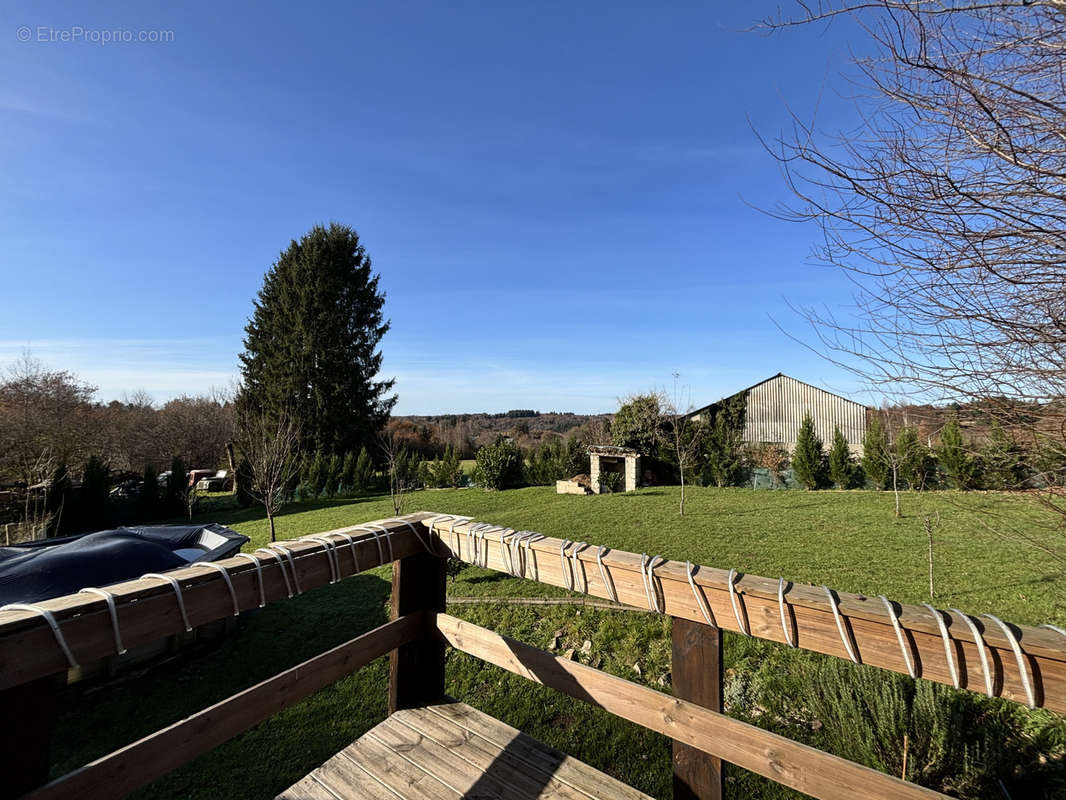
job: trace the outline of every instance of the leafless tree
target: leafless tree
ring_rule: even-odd
[[[276,541],[275,517],[291,495],[291,484],[299,469],[300,425],[287,414],[275,419],[264,414],[249,411],[240,417],[238,427],[238,448],[248,463],[250,470],[248,493],[263,505],[269,522],[271,541]]]
[[[27,352],[11,366],[0,380],[0,471],[28,486],[45,479],[58,464],[70,464],[86,455],[90,428],[88,414],[95,387],[82,382],[69,372],[48,370]]]
[[[798,202],[779,211],[784,218],[818,223],[821,235],[816,260],[843,269],[855,286],[855,310],[844,316],[829,310],[803,309],[828,357],[858,374],[873,387],[927,401],[980,401],[1020,435],[1051,442],[1066,456],[1066,292],[1066,137],[1063,133],[1066,116],[1066,5],[1060,0],[844,0],[832,3],[796,3],[796,17],[766,20],[769,30],[807,26],[844,16],[858,23],[874,52],[856,60],[861,130],[828,137],[819,133],[814,122],[794,115],[792,131],[765,143],[778,160]],[[1066,458],[1060,458],[1056,469],[1066,470]]]
[[[406,496],[410,486],[410,478],[407,474],[406,463],[406,450],[402,442],[393,429],[386,427],[379,435],[378,440],[379,450],[384,460],[388,478],[390,495],[394,509],[395,516],[403,515],[406,504]]]
[[[677,389],[676,382],[677,375],[675,372],[675,387],[672,395],[668,395],[664,392],[658,392],[660,415],[666,424],[658,427],[663,445],[669,449],[677,460],[680,482],[679,515],[684,516],[685,500],[685,482],[686,472],[697,460],[701,444],[701,429],[699,424],[691,419],[694,409],[691,403],[683,404]]]

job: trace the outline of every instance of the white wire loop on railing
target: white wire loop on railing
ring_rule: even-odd
[[[571,540],[566,539],[561,542],[559,550],[561,569],[561,573],[564,584],[569,591],[573,591],[574,587],[574,579],[569,566],[566,556],[565,551],[567,547],[573,544]]]
[[[423,546],[426,551],[431,554],[438,555],[431,547],[430,544],[417,527],[408,520],[397,518],[392,518],[385,521],[388,522],[402,524],[407,526],[415,537]]]
[[[617,592],[608,570],[603,563],[602,556],[607,546],[601,545],[597,548],[596,557],[597,563],[601,577],[610,600],[615,603],[619,603]]]
[[[738,596],[736,592],[735,583],[737,572],[735,568],[731,568],[729,572],[727,580],[731,604],[740,632],[746,636],[750,636],[750,632],[742,616],[740,608],[738,604]]]
[[[178,607],[186,632],[191,632],[192,628],[189,619],[184,602],[182,590],[179,583],[174,577],[158,573],[147,573],[142,575],[142,579],[146,578],[150,578],[164,581],[170,585],[174,591]]]
[[[353,560],[353,574],[357,574],[361,571],[359,565],[356,542],[354,538],[349,533],[342,531],[338,531],[331,534],[332,535],[343,537],[349,546]]]
[[[532,543],[546,538],[545,536],[536,532],[528,531],[523,531],[516,537],[515,542],[516,552],[518,556],[518,572],[515,577],[525,578],[527,562],[532,562],[533,572],[533,580],[538,580],[538,569],[536,557],[536,552],[531,548]]]
[[[257,581],[260,599],[259,604],[259,608],[265,607],[266,603],[265,589],[263,580],[262,567],[261,563],[258,558],[251,554],[245,553],[237,553],[235,557],[243,559],[252,562],[255,566],[257,574]]]
[[[576,577],[580,575],[583,587],[580,591],[584,593],[588,593],[588,579],[582,562],[578,557],[578,553],[587,548],[588,544],[585,542],[576,542],[571,549],[571,557],[576,586]]]
[[[665,559],[658,555],[653,556],[649,559],[646,553],[643,553],[641,561],[641,570],[646,596],[648,602],[649,610],[658,613],[664,613],[660,605],[658,592],[654,583],[655,577],[653,571],[655,567],[665,563]]]
[[[1065,637],[1066,637],[1066,630],[1056,625],[1052,624],[1041,624],[1039,627],[1045,628],[1053,631]]]
[[[394,556],[391,539],[391,531],[383,526],[371,523],[367,523],[357,528],[372,534],[378,547],[379,555],[379,565],[383,565],[394,560]],[[382,535],[388,547],[389,556],[386,561],[381,542]]]
[[[706,603],[701,590],[695,583],[693,575],[693,564],[686,560],[686,569],[687,577],[698,607],[706,622],[710,626],[717,627],[713,614]]]
[[[197,566],[203,566],[213,569],[221,574],[230,594],[233,606],[233,616],[239,616],[240,610],[238,599],[229,573],[226,568],[216,563],[210,562],[200,562]]]
[[[942,639],[947,663],[952,682],[953,688],[957,689],[960,688],[960,682],[958,670],[954,657],[951,651],[952,647],[951,637],[948,632],[941,612],[928,603],[922,603],[923,606],[930,611],[936,622]]]
[[[501,529],[499,536],[499,541],[501,552],[501,559],[504,563],[505,568],[508,574],[514,575],[514,562],[512,548],[512,544],[513,538],[517,535],[517,531],[510,529]]]
[[[838,603],[836,597],[833,593],[827,586],[823,585],[822,587],[829,601],[833,615],[841,640],[848,655],[855,664],[861,663],[856,653],[853,645],[847,633],[838,607]]]
[[[298,541],[318,543],[323,545],[329,567],[330,575],[329,583],[334,584],[340,581],[340,574],[339,557],[336,553],[337,544],[324,535],[314,535],[304,537]]]
[[[1027,704],[1031,710],[1035,707],[1035,696],[1025,663],[1025,656],[1016,637],[1007,624],[995,616],[986,613],[982,615],[994,621],[1001,629],[1008,641],[1015,655],[1020,677],[1026,697]]]
[[[878,595],[885,607],[890,619],[900,647],[902,656],[906,665],[908,674],[913,680],[917,677],[913,661],[905,640],[899,621],[898,617],[890,601],[884,595]]]
[[[258,548],[253,552],[267,554],[276,560],[280,572],[286,588],[287,597],[291,599],[294,595],[293,588],[286,570],[284,560],[280,552],[269,548]]]
[[[268,545],[268,549],[275,550],[284,555],[288,560],[292,576],[293,586],[294,584],[295,594],[299,595],[303,593],[299,580],[295,563],[295,557],[289,548],[281,543],[274,542]]]
[[[967,626],[970,631],[977,649],[982,669],[986,692],[987,697],[993,697],[994,683],[990,670],[987,655],[985,651],[986,646],[983,638],[973,620],[966,614],[958,609],[952,608],[952,612],[958,614]]]
[[[122,642],[115,600],[114,595],[108,591],[93,587],[88,587],[80,590],[79,593],[86,593],[95,595],[104,599],[107,605],[113,632],[115,643],[116,652],[120,655],[125,654],[127,651]]]
[[[780,616],[783,632],[787,643],[791,648],[796,648],[797,644],[793,641],[791,627],[786,618],[786,605],[784,597],[785,591],[785,581],[783,577],[779,577],[778,598]]]
[[[20,610],[34,612],[43,617],[51,630],[58,646],[64,655],[70,668],[75,669],[79,666],[68,645],[56,619],[50,611],[35,605],[20,603],[13,603],[0,607],[0,611],[9,610]]]

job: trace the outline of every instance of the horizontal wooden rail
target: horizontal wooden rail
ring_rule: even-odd
[[[842,635],[830,599],[822,587],[784,582],[784,623],[778,595],[779,580],[745,574],[735,575],[731,592],[727,570],[703,566],[693,568],[691,585],[685,563],[656,560],[651,584],[661,613],[699,622],[706,621],[693,588],[693,583],[715,626],[795,646],[843,658],[850,658],[849,645],[859,662],[907,674],[909,668],[883,600],[844,592],[831,592],[839,610]],[[641,568],[649,559],[634,553],[605,548],[600,559],[611,586],[605,585],[597,558],[598,545],[562,548],[564,541],[549,536],[519,544],[513,530],[466,519],[426,514],[426,522],[453,557],[474,564],[634,606],[648,609],[649,601]],[[953,685],[952,664],[961,688],[985,693],[985,680],[977,642],[960,614],[944,611],[942,616],[949,639],[950,663],[941,632],[933,614],[925,607],[892,602],[904,643],[917,677]],[[1066,713],[1066,636],[1052,630],[1011,624],[1037,705]],[[970,617],[983,639],[994,694],[1026,704],[1024,682],[1011,643],[995,623],[984,617]]]
[[[122,797],[202,754],[380,657],[428,632],[431,626],[431,616],[423,611],[387,623],[226,699],[210,707],[90,763],[24,796],[24,800],[58,800],[75,797],[87,800]]]
[[[293,584],[293,566],[300,589],[304,591],[330,583],[335,567],[342,578],[389,562],[389,545],[383,545],[384,559],[370,528],[388,531],[392,558],[399,559],[425,550],[426,530],[417,522],[424,514],[413,514],[402,518],[380,521],[318,534],[339,546],[334,550],[320,541],[295,540],[278,542],[293,553],[292,565],[283,554],[283,569],[275,558],[260,554],[263,593],[268,603],[288,598],[286,579]],[[68,661],[43,617],[31,611],[12,610],[0,612],[0,690],[68,669]],[[123,645],[130,647],[154,641],[186,630],[173,587],[158,579],[137,579],[107,587],[114,596]],[[36,603],[52,613],[74,658],[81,664],[116,654],[116,643],[107,602],[92,594],[75,594]],[[193,565],[166,573],[178,581],[189,622],[192,627],[234,615],[234,600],[222,575],[213,567]],[[257,566],[245,558],[236,557],[216,562],[228,572],[240,611],[258,607],[261,597]],[[355,556],[344,535],[353,536]]]
[[[526,678],[602,708],[611,713],[812,796],[826,800],[928,800],[948,797],[940,793],[912,784],[726,716],[722,714],[526,645],[449,615],[438,614],[437,627],[445,641],[457,649]]]

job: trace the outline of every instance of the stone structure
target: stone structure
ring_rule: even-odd
[[[631,491],[637,489],[640,472],[640,453],[635,449],[623,447],[604,445],[590,447],[589,451],[591,467],[591,486],[594,493],[601,493],[601,474],[605,472],[615,472],[623,475],[623,491]]]

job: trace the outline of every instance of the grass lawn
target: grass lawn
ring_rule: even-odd
[[[771,576],[822,583],[844,590],[882,593],[910,603],[928,600],[925,517],[940,514],[934,537],[936,603],[1023,623],[1066,622],[1066,568],[1018,533],[1061,555],[1066,538],[1030,498],[992,494],[930,493],[904,496],[902,519],[893,519],[891,494],[867,492],[755,492],[743,489],[689,489],[685,517],[677,516],[678,488],[649,488],[635,493],[587,497],[555,494],[549,487],[494,493],[475,490],[428,490],[411,495],[407,508],[466,514],[480,519],[558,536]],[[55,772],[62,773],[384,622],[389,589],[387,570],[381,569],[245,616],[236,633],[220,646],[107,687],[68,690],[55,744]],[[270,797],[385,717],[386,662],[380,660],[151,786],[143,796],[170,798]],[[448,692],[659,797],[670,796],[668,740],[455,652],[449,656]],[[498,602],[498,597],[564,594],[559,590],[470,567],[449,589],[453,595],[484,595],[486,604],[453,606],[451,612],[546,649],[558,633],[560,651],[573,647],[581,660],[660,689],[669,689],[669,624],[653,615],[562,607],[520,607]],[[389,497],[293,504],[278,521],[279,537],[290,538],[393,514]],[[258,510],[233,508],[228,499],[210,498],[199,519],[222,522],[251,537],[250,549],[267,541],[268,529]],[[776,662],[784,648],[726,635],[726,661],[739,675]],[[731,785],[738,796],[790,796],[736,770]],[[1062,731],[1062,719],[1038,712],[1034,726]],[[589,655],[579,653],[585,639],[592,645]]]

